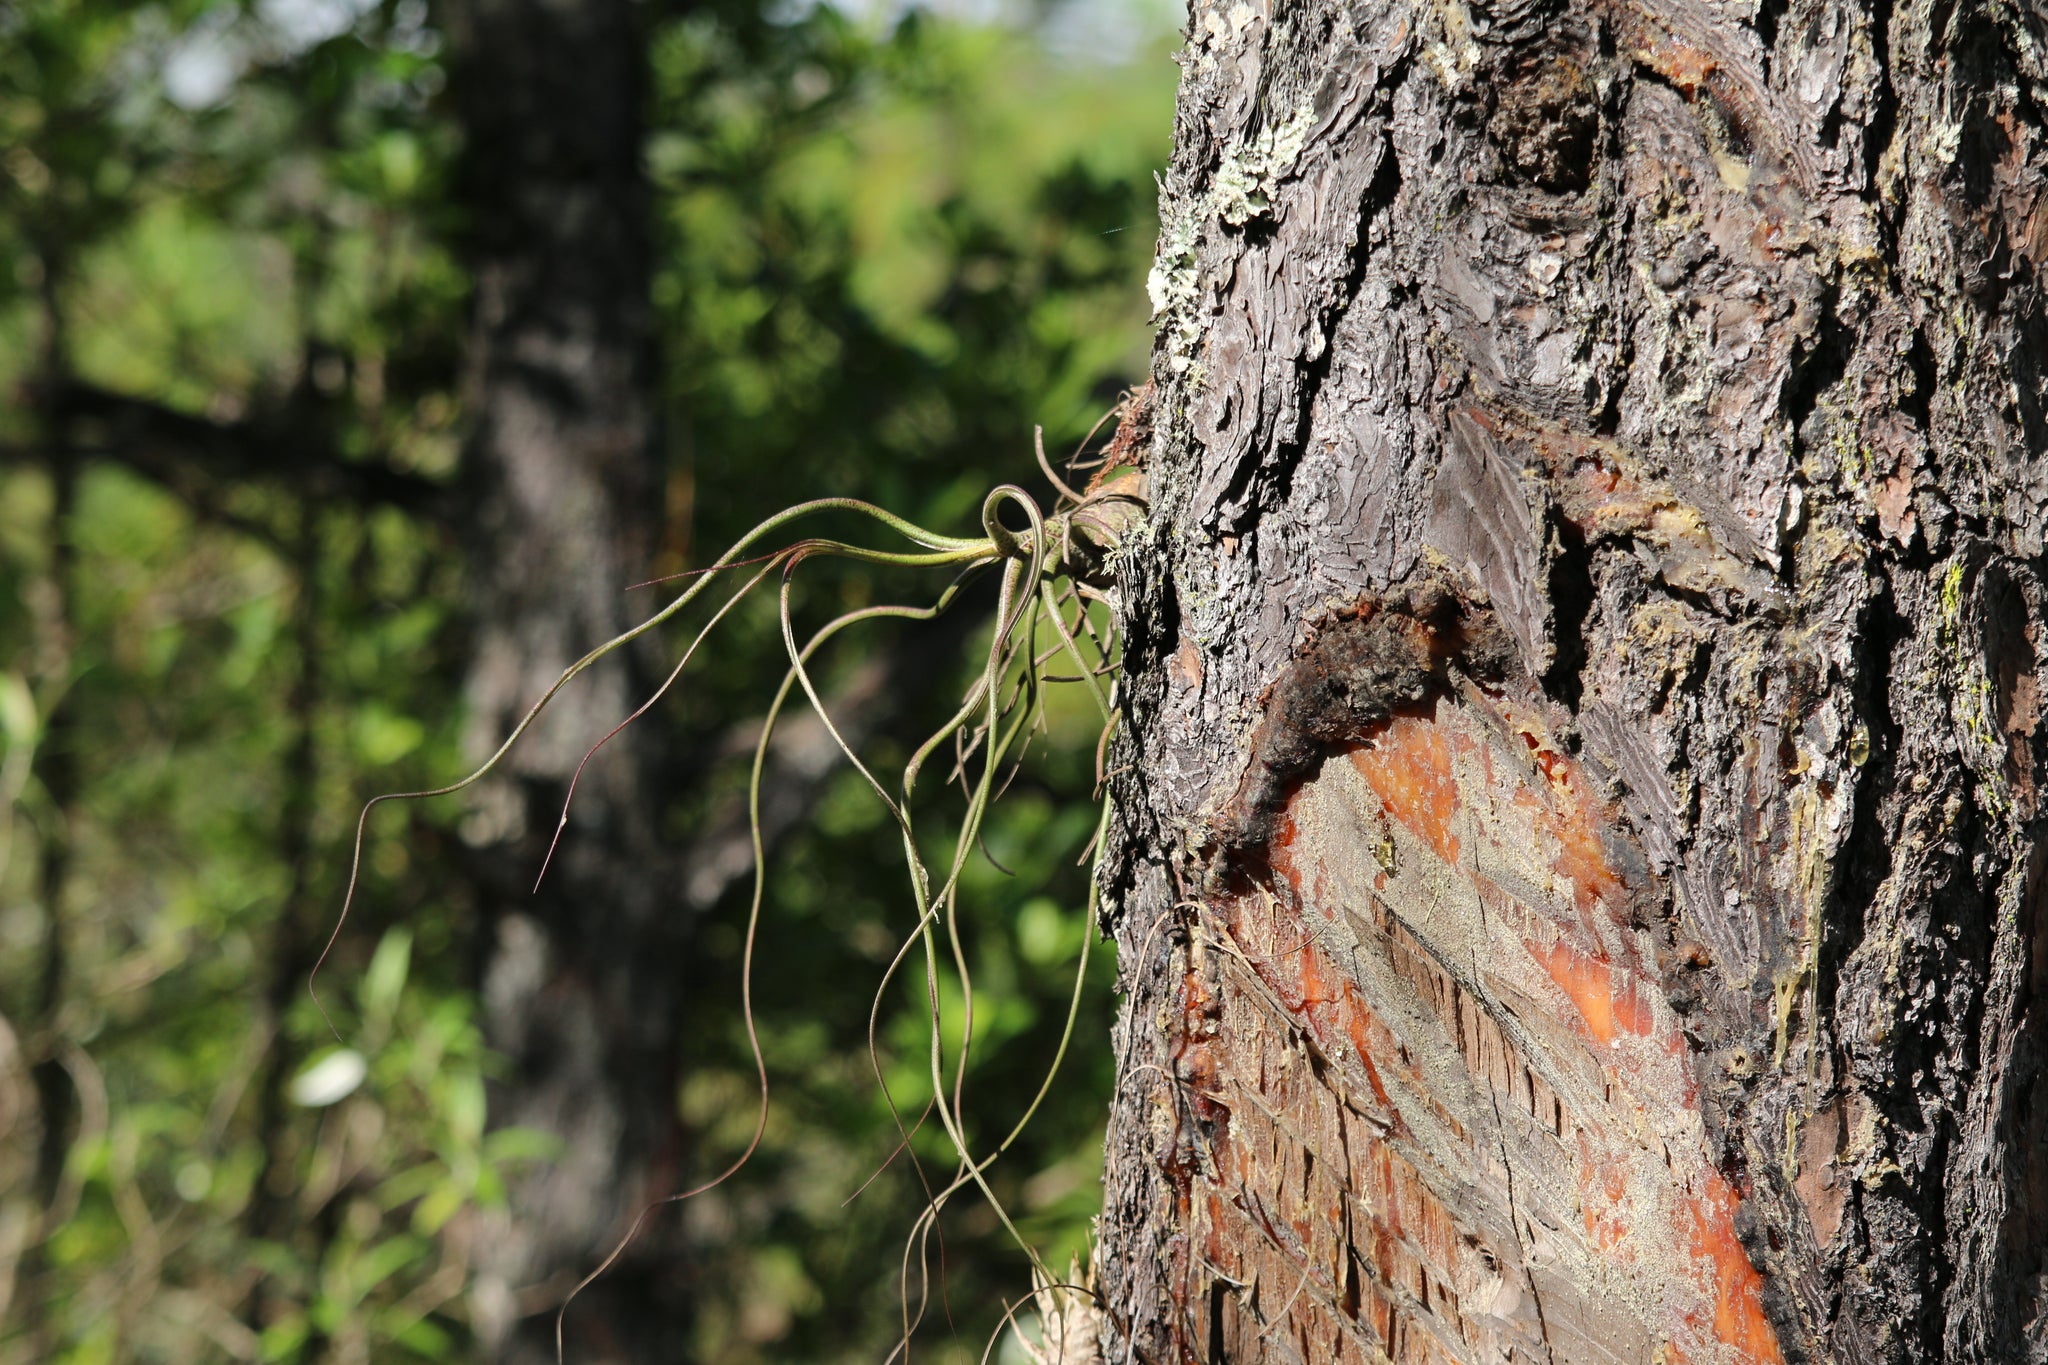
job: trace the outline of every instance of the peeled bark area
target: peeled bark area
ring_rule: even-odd
[[[1203,1095],[1229,1115],[1209,1138],[1213,1177],[1192,1212],[1192,1242],[1209,1272],[1246,1291],[1217,1300],[1224,1356],[1254,1359],[1275,1317],[1292,1318],[1305,1359],[1373,1361],[1375,1345],[1398,1360],[1544,1358],[1650,1360],[1659,1344],[1683,1345],[1685,1359],[1710,1359],[1716,1341],[1755,1361],[1779,1359],[1753,1270],[1734,1229],[1735,1198],[1700,1143],[1699,1096],[1679,1018],[1661,1000],[1655,963],[1627,922],[1642,886],[1609,859],[1600,832],[1612,815],[1535,708],[1444,700],[1431,710],[1402,715],[1295,792],[1270,850],[1271,880],[1208,907],[1216,922],[1196,926],[1192,953],[1222,989],[1203,990],[1181,1065],[1213,1078]],[[1332,1272],[1318,1303],[1308,1293],[1323,1266]],[[1256,1210],[1231,1196],[1260,1188]]]
[[[1614,6],[1322,3],[1195,5],[1152,290],[1160,327],[1151,396],[1153,523],[1124,561],[1128,712],[1105,890],[1126,992],[1100,1261],[1112,1360],[1874,1362],[2047,1360],[2048,1096],[2041,1083],[2040,570],[2048,491],[2041,259],[2048,26],[2002,7],[1866,8],[1807,0],[1728,9],[1664,0]]]

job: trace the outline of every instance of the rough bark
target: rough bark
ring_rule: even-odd
[[[1106,890],[1125,986],[1100,1265],[1112,1360],[1887,1362],[2047,1360],[2048,1090],[2041,1084],[2044,971],[2038,666],[2048,482],[2043,300],[2048,20],[2003,4],[1603,3],[1196,3],[1155,266],[1153,525],[1125,561],[1129,716]]]
[[[469,691],[475,750],[487,754],[565,664],[634,621],[629,584],[647,576],[660,504],[652,406],[646,193],[641,169],[644,44],[627,0],[468,0],[449,8],[454,90],[466,140],[460,187],[475,283],[470,398],[478,423],[465,456],[475,629]],[[675,872],[658,839],[661,757],[658,721],[608,751],[583,774],[570,826],[537,894],[529,892],[572,774],[588,745],[628,713],[648,688],[625,657],[569,688],[481,798],[464,832],[484,873],[480,977],[489,1041],[510,1063],[489,1094],[492,1125],[535,1128],[561,1139],[560,1156],[513,1185],[506,1212],[484,1236],[475,1311],[485,1358],[508,1362],[553,1361],[555,1305],[607,1252],[639,1208],[674,1186],[676,1013],[681,1005]],[[580,1360],[683,1359],[689,1336],[681,1273],[658,1230],[582,1298],[569,1326]]]

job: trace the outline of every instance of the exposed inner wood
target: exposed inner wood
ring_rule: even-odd
[[[1774,1363],[1783,1357],[1759,1303],[1760,1280],[1734,1232],[1736,1193],[1710,1160],[1685,1038],[1663,995],[1650,934],[1630,923],[1640,893],[1605,848],[1615,821],[1532,709],[1474,692],[1397,715],[1295,792],[1270,851],[1271,880],[1206,906],[1190,937],[1180,1057],[1203,1133],[1203,1165],[1189,1174],[1188,1303],[1216,1305],[1207,1359]]]

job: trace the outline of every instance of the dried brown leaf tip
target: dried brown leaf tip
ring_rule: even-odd
[[[1137,487],[1142,497],[1145,459],[1152,441],[1154,385],[1148,380],[1144,385],[1128,394],[1117,409],[1117,430],[1086,487],[1086,493],[1093,495],[1121,481],[1135,477],[1141,481]]]

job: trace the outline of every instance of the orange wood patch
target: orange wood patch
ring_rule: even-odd
[[[1392,815],[1422,838],[1445,863],[1456,864],[1461,849],[1453,831],[1460,809],[1458,787],[1451,770],[1451,752],[1445,737],[1434,725],[1415,717],[1404,715],[1393,717],[1378,741],[1352,751],[1351,759]]]
[[[1776,1334],[1761,1309],[1762,1281],[1734,1232],[1735,1195],[1719,1173],[1708,1173],[1706,1194],[1688,1200],[1693,1248],[1714,1271],[1714,1334],[1717,1339],[1741,1354],[1739,1358],[1763,1361],[1781,1360]]]
[[[1622,1029],[1639,1037],[1651,1033],[1652,1016],[1638,989],[1633,975],[1618,973],[1607,963],[1579,952],[1561,940],[1533,954],[1573,1003],[1591,1038],[1602,1044],[1613,1045]]]

